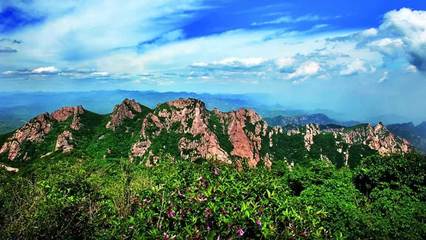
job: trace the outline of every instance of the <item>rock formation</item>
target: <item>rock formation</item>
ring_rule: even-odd
[[[81,120],[80,116],[85,112],[84,108],[81,106],[77,106],[75,107],[64,107],[56,111],[55,111],[51,114],[51,118],[56,121],[61,122],[67,121],[70,117],[72,117],[72,121],[70,127],[75,130],[79,130],[81,127]]]
[[[135,117],[135,113],[139,113],[143,111],[142,110],[141,105],[134,100],[134,99],[130,100],[126,98],[122,103],[115,106],[113,112],[112,112],[110,121],[107,123],[106,128],[114,130],[119,126],[122,124],[125,119],[132,119]]]
[[[318,125],[316,124],[308,124],[304,127],[306,128],[304,138],[305,147],[309,152],[311,149],[311,147],[314,143],[314,137],[319,134],[320,134],[320,129]]]
[[[8,153],[8,160],[14,160],[18,157],[22,155],[21,148],[22,144],[26,142],[30,142],[32,143],[36,142],[40,142],[44,136],[50,132],[51,128],[51,121],[50,117],[48,113],[44,113],[36,117],[24,125],[24,126],[17,130],[15,132],[3,145],[0,150],[0,154]],[[25,160],[25,154],[24,156],[24,161]]]
[[[64,132],[60,134],[57,138],[57,140],[55,146],[55,151],[62,151],[63,153],[67,153],[71,151],[74,147],[72,144],[73,139],[72,134],[70,131],[64,131]]]

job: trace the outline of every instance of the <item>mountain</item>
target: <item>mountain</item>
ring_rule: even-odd
[[[265,118],[265,120],[269,125],[274,126],[302,126],[307,124],[330,125],[353,126],[359,124],[359,122],[353,121],[342,122],[330,118],[326,115],[321,113],[317,113],[315,114],[306,114],[291,116],[285,116],[281,115],[273,117]]]
[[[377,153],[384,155],[409,152],[412,148],[408,142],[393,135],[381,123],[373,127],[368,124],[355,126],[350,128],[338,127],[320,129],[319,125],[311,124],[295,128],[271,127],[253,110],[243,109],[227,112],[222,112],[216,109],[209,111],[203,101],[189,98],[174,100],[160,104],[152,109],[132,100],[127,99],[115,106],[111,114],[102,115],[87,110],[81,106],[71,107],[64,107],[51,113],[43,113],[32,119],[22,127],[11,133],[0,137],[0,158],[3,162],[14,161],[26,161],[38,158],[47,158],[59,154],[71,154],[89,156],[100,158],[129,158],[133,161],[142,162],[148,166],[154,165],[162,158],[179,158],[191,161],[201,161],[206,160],[234,165],[241,169],[246,165],[251,168],[262,165],[270,169],[273,163],[285,160],[288,164],[305,163],[314,158],[326,159],[338,166],[347,165],[351,167],[355,166],[363,156]]]
[[[424,153],[426,153],[426,122],[422,122],[422,123],[416,126],[411,122],[407,123],[397,124],[393,124],[387,125],[387,128],[393,133],[406,139],[412,143],[412,145]]]
[[[41,112],[51,112],[63,106],[68,106],[83,105],[88,109],[95,112],[104,114],[109,113],[116,103],[125,98],[131,98],[136,100],[153,109],[158,104],[180,98],[195,98],[200,99],[205,102],[208,108],[220,107],[223,110],[227,111],[243,107],[253,107],[259,105],[256,99],[265,99],[265,96],[257,94],[213,94],[185,92],[166,92],[144,91],[135,91],[115,90],[113,91],[66,92],[28,92],[0,93],[0,102],[2,103],[0,107],[0,134],[9,132],[19,127],[36,115]],[[258,109],[263,109],[268,107],[261,105]]]

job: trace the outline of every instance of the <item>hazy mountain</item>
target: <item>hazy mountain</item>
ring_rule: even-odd
[[[387,125],[388,129],[393,133],[406,139],[414,146],[421,151],[425,153],[426,153],[426,122],[422,122],[422,123],[416,126],[411,122],[407,123],[397,124],[393,124]]]
[[[353,126],[359,124],[359,122],[353,121],[349,121],[343,122],[335,120],[330,118],[326,115],[321,113],[318,113],[314,114],[307,114],[292,116],[284,116],[282,115],[274,117],[266,118],[265,117],[265,121],[272,126],[303,126],[307,124],[330,125]]]

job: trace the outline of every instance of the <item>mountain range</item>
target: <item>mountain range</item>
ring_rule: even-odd
[[[28,161],[35,158],[49,158],[58,154],[73,154],[105,158],[119,157],[141,162],[148,166],[155,165],[161,157],[186,159],[190,161],[201,161],[206,160],[235,165],[239,168],[262,166],[269,168],[277,161],[283,161],[290,165],[306,162],[313,158],[325,159],[338,166],[356,166],[361,158],[375,153],[386,155],[396,153],[406,153],[412,151],[412,146],[406,141],[389,132],[381,122],[375,126],[368,124],[362,124],[348,128],[339,126],[322,129],[316,124],[308,124],[304,126],[287,128],[278,126],[270,127],[255,111],[243,108],[223,113],[217,109],[208,110],[204,102],[191,98],[182,98],[160,104],[153,108],[146,107],[133,100],[127,99],[115,106],[111,114],[98,114],[87,110],[81,106],[61,108],[51,113],[40,114],[15,131],[0,137],[0,160],[6,163]]]

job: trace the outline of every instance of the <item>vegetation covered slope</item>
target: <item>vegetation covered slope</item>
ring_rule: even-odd
[[[417,155],[381,157],[376,155],[363,159],[360,166],[352,170],[346,167],[338,169],[324,160],[312,160],[306,165],[296,165],[291,168],[278,162],[269,171],[262,167],[238,171],[231,165],[219,165],[206,162],[198,163],[174,159],[166,153],[155,167],[147,167],[142,164],[130,163],[127,159],[111,158],[90,158],[73,155],[54,154],[44,159],[36,160],[20,166],[20,170],[16,175],[0,170],[0,239],[192,239],[242,238],[269,239],[420,239],[426,238],[425,169],[425,157]]]

